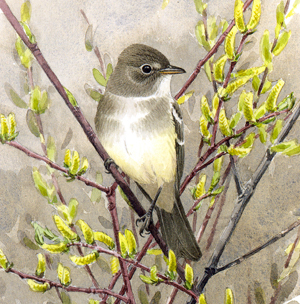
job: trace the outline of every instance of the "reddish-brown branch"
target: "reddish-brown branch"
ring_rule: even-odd
[[[13,273],[17,275],[22,279],[30,279],[43,283],[48,283],[50,286],[50,288],[55,287],[63,289],[66,291],[71,292],[80,292],[90,294],[106,294],[110,296],[112,296],[121,300],[125,302],[125,303],[129,303],[129,299],[116,293],[111,291],[111,290],[95,288],[86,288],[74,286],[67,286],[69,287],[64,286],[60,283],[56,282],[46,279],[24,273],[17,270],[13,268],[10,268],[5,271],[8,273]]]
[[[200,60],[197,65],[195,69],[179,92],[176,94],[175,98],[176,100],[184,94],[187,89],[195,79],[199,73],[201,69],[202,66],[216,53],[218,49],[225,39],[225,38],[236,23],[233,19],[224,33],[221,35],[216,43],[203,59]],[[249,6],[252,2],[254,0],[247,0],[244,4],[243,10],[245,11]]]
[[[228,179],[228,182],[224,188],[223,192],[220,194],[216,196],[214,204],[208,208],[208,209],[202,224],[198,232],[196,239],[198,243],[199,243],[204,233],[212,214],[214,210],[216,205],[217,205],[218,201],[221,196],[224,197],[224,201],[225,201],[226,193],[228,189],[229,185],[229,180],[231,179]],[[222,186],[228,177],[230,173],[231,167],[231,163],[229,163],[224,173],[221,181],[220,182],[220,186]],[[228,187],[227,185],[228,183]]]
[[[28,149],[17,142],[15,141],[9,141],[11,142],[7,142],[7,144],[13,147],[18,149],[23,152],[30,157],[40,160],[44,162],[52,168],[62,172],[66,174],[68,174],[68,170],[65,168],[60,166],[53,162],[48,158],[44,156],[42,156]],[[88,186],[90,186],[96,188],[101,191],[108,193],[109,192],[109,188],[100,185],[83,177],[84,176],[76,176],[75,178],[83,182]]]
[[[191,215],[191,214],[195,212],[194,208],[195,210],[195,208],[200,202],[201,201],[206,198],[210,196],[210,193],[206,193],[196,200],[194,202],[192,206],[189,210],[187,214],[186,215],[187,217]]]

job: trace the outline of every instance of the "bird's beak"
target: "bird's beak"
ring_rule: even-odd
[[[178,74],[185,73],[187,72],[183,69],[179,67],[169,65],[168,67],[160,70],[158,71],[162,74]]]

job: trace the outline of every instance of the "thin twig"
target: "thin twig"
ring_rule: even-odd
[[[226,195],[230,185],[230,179],[229,177],[226,181],[223,192],[217,197],[221,199],[220,200],[218,212],[214,221],[213,226],[210,231],[210,234],[207,240],[206,250],[208,250],[210,247],[213,241],[216,230],[217,225],[221,214],[223,210],[224,205],[226,200]],[[197,241],[199,238],[199,242],[203,234],[202,229],[203,231],[202,227],[201,227],[197,236]],[[227,168],[226,171],[228,172],[228,176],[230,174],[231,170],[231,163],[229,163]],[[213,208],[216,204],[216,201],[215,204],[214,203]]]
[[[201,69],[202,66],[216,53],[228,34],[235,24],[235,20],[232,20],[228,26],[228,27],[220,37],[216,43],[203,59],[200,60],[197,65],[192,74],[191,74],[186,82],[180,91],[176,94],[175,98],[176,100],[184,94],[184,93],[191,84],[195,79],[199,73]],[[244,4],[243,11],[245,11],[249,6],[252,2],[254,0],[247,0]]]
[[[17,270],[13,268],[10,268],[6,269],[7,274],[8,273],[13,273],[17,275],[22,279],[30,279],[43,283],[48,283],[50,287],[50,288],[55,287],[60,288],[68,292],[80,292],[90,294],[107,294],[114,297],[119,299],[125,302],[125,303],[129,303],[129,299],[116,293],[111,291],[111,290],[96,288],[86,288],[74,286],[69,285],[71,286],[66,287],[60,283],[56,282],[43,278],[41,278],[37,276],[24,273]]]
[[[276,242],[282,238],[287,234],[297,227],[299,227],[300,225],[300,219],[292,224],[287,228],[276,235],[262,245],[252,250],[246,254],[223,266],[216,269],[216,273],[220,272],[232,267],[241,263],[245,260],[267,247]]]
[[[9,141],[11,142],[6,142],[6,144],[13,147],[18,149],[23,152],[30,157],[40,160],[44,162],[52,168],[62,172],[66,174],[68,174],[68,170],[65,168],[60,166],[53,162],[48,158],[44,156],[42,156],[28,149],[17,142],[15,141]],[[90,186],[96,188],[101,191],[108,193],[109,192],[109,188],[105,187],[85,178],[82,176],[76,176],[75,178],[83,182],[88,186]]]
[[[226,180],[228,181],[225,186],[221,194],[219,194],[216,196],[214,204],[208,208],[207,212],[200,228],[196,237],[197,242],[199,243],[204,233],[213,212],[217,204],[220,197],[221,197],[221,203],[222,205],[223,198],[223,196],[225,201],[226,194],[229,187],[230,177],[229,179],[230,175],[231,164],[229,163],[224,173],[219,185],[222,186]]]
[[[108,209],[111,215],[116,246],[118,253],[122,252],[121,251],[119,237],[119,224],[115,200],[115,192],[113,192],[106,196],[108,197],[107,198],[109,203],[108,205]],[[122,274],[124,283],[126,287],[126,290],[129,300],[130,298],[131,304],[135,304],[135,301],[130,281],[128,275],[126,262],[120,256],[118,257]]]

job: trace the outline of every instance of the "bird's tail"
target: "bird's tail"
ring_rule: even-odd
[[[197,243],[190,225],[186,216],[181,202],[178,194],[175,194],[175,200],[174,204],[173,209],[170,213],[163,209],[157,207],[157,213],[159,220],[161,228],[162,235],[167,244],[170,249],[172,249],[177,257],[182,257],[189,260],[197,261],[201,258],[202,254],[200,249]]]

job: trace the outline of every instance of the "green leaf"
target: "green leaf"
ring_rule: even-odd
[[[195,30],[195,34],[199,44],[204,47],[206,51],[209,51],[211,49],[210,45],[206,39],[205,34],[205,28],[202,20],[200,20],[196,26]]]
[[[211,59],[207,61],[204,65],[204,70],[209,81],[212,82],[212,74],[211,67],[212,57]]]
[[[267,111],[272,112],[276,111],[276,106],[277,100],[282,88],[283,88],[285,82],[281,79],[280,79],[275,86],[274,86],[269,94],[265,103]]]
[[[270,47],[269,31],[267,30],[266,29],[261,39],[260,44],[260,50],[261,56],[265,65],[268,66],[272,61],[271,50],[270,52],[271,45]]]
[[[162,7],[162,9],[165,9],[167,5],[168,5],[170,0],[163,0]]]
[[[106,80],[108,81],[113,71],[113,68],[111,63],[108,63],[106,70]]]
[[[281,1],[278,5],[276,11],[276,19],[277,23],[275,29],[275,38],[278,39],[279,35],[281,29],[284,24],[284,12],[285,6],[284,1]]]
[[[56,158],[56,154],[57,154],[55,141],[53,137],[52,136],[48,136],[47,143],[47,155],[48,157],[51,161],[55,162]]]
[[[38,250],[39,248],[39,246],[38,246],[34,243],[26,236],[22,239],[22,241],[26,247],[27,247],[33,250]]]
[[[72,304],[71,298],[70,297],[65,291],[61,291],[60,294],[62,300],[62,304]]]
[[[93,50],[93,26],[94,25],[90,24],[87,29],[85,35],[85,44],[86,50],[90,52],[91,51]]]
[[[27,103],[22,100],[22,99],[9,84],[8,86],[7,84],[6,91],[11,100],[17,107],[27,109],[28,107]]]
[[[274,143],[281,131],[283,126],[283,120],[281,119],[279,119],[277,120],[271,135],[270,140],[273,145]]]
[[[34,43],[32,44],[36,43],[36,41],[35,37],[32,33],[27,23],[21,21],[20,24],[22,25],[23,29],[25,32],[25,33],[29,39],[31,43]]]
[[[224,157],[223,156],[216,159],[215,160],[213,164],[213,168],[214,172],[220,172],[223,164]]]
[[[177,101],[177,102],[180,106],[182,104],[186,101],[194,94],[194,90],[193,90],[189,92],[180,97]]]
[[[253,90],[257,92],[259,88],[260,84],[260,80],[258,76],[256,75],[255,75],[252,80],[252,86]]]
[[[145,287],[146,286],[142,285],[138,288],[138,297],[140,301],[141,304],[149,304],[149,303],[147,295],[145,291]],[[148,284],[152,284],[152,281],[150,282],[149,283],[147,279],[146,280],[145,282],[142,278],[142,277],[145,278],[149,278],[149,280],[152,280],[148,277],[140,275],[141,280],[145,283]]]
[[[199,304],[207,304],[204,294],[202,293],[199,298]]]
[[[266,109],[265,104],[262,104],[259,108],[254,111],[254,116],[255,120],[257,120],[264,116],[264,114],[265,114],[267,110]]]
[[[197,12],[201,15],[202,15],[204,10],[206,9],[207,5],[205,2],[204,4],[202,0],[194,0],[195,5],[196,9]]]
[[[259,126],[259,136],[260,140],[262,143],[266,143],[267,139],[267,133],[265,129],[266,125],[261,124],[263,125]]]
[[[213,196],[215,196],[223,192],[224,188],[224,186],[222,186],[218,188],[210,194]]]
[[[78,204],[79,204],[77,200],[75,198],[71,198],[68,205],[69,213],[69,214],[72,220],[73,219],[75,218],[77,214]]]
[[[285,142],[281,143],[277,145],[271,147],[270,150],[273,152],[283,152],[291,148],[293,149],[294,148],[297,146],[297,142],[295,140],[291,140],[293,141]]]
[[[150,302],[150,304],[159,304],[161,297],[161,293],[160,291],[156,291]]]
[[[32,111],[38,114],[39,114],[39,103],[41,99],[41,92],[39,86],[35,86],[35,87],[31,93],[30,98],[30,107]]]
[[[147,254],[154,255],[159,255],[163,254],[162,250],[160,249],[148,249],[147,252]]]
[[[264,304],[266,303],[266,299],[264,291],[260,284],[261,283],[255,282],[254,286],[255,290],[254,291],[255,295],[255,299],[256,303],[260,304]]]
[[[278,56],[283,50],[286,46],[288,42],[291,35],[291,30],[287,32],[286,31],[282,33],[279,37],[275,47],[272,52],[275,55],[273,56]]]
[[[218,32],[218,27],[216,23],[216,17],[214,16],[209,16],[207,22],[209,41],[208,40],[211,48],[214,44],[214,41],[217,36]]]
[[[79,219],[76,223],[77,226],[79,226],[83,234],[85,239],[88,244],[92,244],[94,242],[94,238],[92,229],[90,227],[86,222],[81,219]]]
[[[107,83],[107,81],[100,71],[98,69],[94,68],[93,69],[93,75],[96,81],[102,86],[106,87]]]
[[[220,171],[215,171],[217,172],[214,172],[211,182],[211,184],[209,188],[208,192],[210,192],[216,187],[220,180]]]
[[[48,197],[48,190],[49,186],[48,185],[36,167],[33,167],[33,173],[32,173],[35,186],[40,192],[43,196]]]
[[[260,20],[261,12],[261,1],[259,0],[254,0],[252,6],[252,10],[251,17],[247,25],[247,28],[253,30],[256,28]]]
[[[71,92],[65,87],[64,88],[70,103],[75,107],[78,107],[78,104],[75,98]]]
[[[190,287],[186,289],[191,289],[192,285],[193,287],[194,278],[193,271],[192,267],[188,264],[186,264],[185,269],[185,275],[186,283],[188,283],[188,286],[185,287]]]
[[[30,1],[24,1],[26,2],[22,3],[21,8],[21,21],[25,22],[29,22],[31,17],[31,5]]]
[[[232,115],[231,120],[230,118],[229,126],[231,130],[234,128],[235,128],[239,121],[241,117],[241,113],[240,112],[236,112],[238,113]]]
[[[289,109],[289,110],[293,108],[295,103],[296,99],[294,96],[293,92],[285,98],[278,104],[277,109],[279,111],[286,110],[284,109]]]
[[[243,8],[244,4],[241,0],[236,0],[235,2],[234,13],[235,23],[238,29],[241,33],[245,32],[247,29],[244,22],[243,12]]]
[[[237,28],[235,25],[228,34],[225,39],[225,43],[224,48],[225,48],[225,52],[230,59],[233,60],[235,55],[235,37],[237,32]]]
[[[226,288],[225,295],[225,299],[224,303],[227,304],[234,304],[234,299],[232,290],[230,288]]]
[[[39,114],[41,114],[45,113],[46,109],[50,106],[49,105],[48,93],[45,91],[44,90],[41,96],[41,98],[39,102]]]
[[[215,80],[219,82],[223,82],[224,80],[224,68],[228,58],[226,54],[224,54],[214,63],[213,68],[214,76]]]

